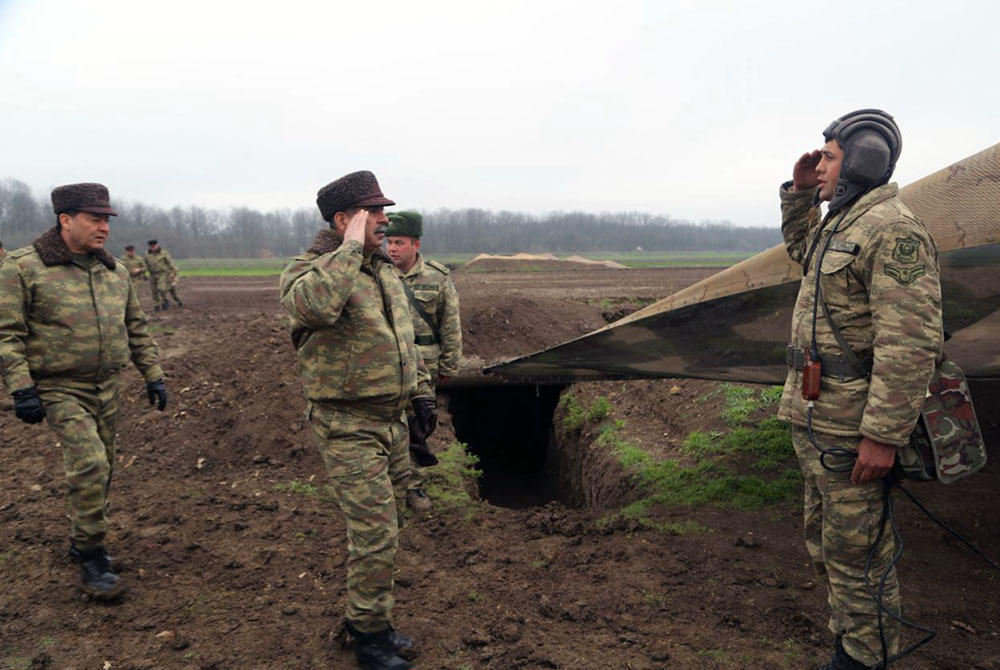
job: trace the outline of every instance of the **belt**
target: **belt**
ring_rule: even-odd
[[[423,346],[437,344],[438,342],[437,338],[433,335],[417,335],[415,338],[415,344]]]
[[[864,369],[863,373],[858,371],[844,355],[826,355],[820,354],[821,376],[835,378],[842,382],[869,376],[873,360],[872,356],[860,356],[859,359]],[[786,352],[786,362],[789,368],[802,371],[808,358],[807,352],[802,348],[795,345],[788,345]]]

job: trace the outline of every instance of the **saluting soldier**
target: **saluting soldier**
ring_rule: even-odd
[[[159,245],[156,239],[148,240],[148,248],[144,259],[149,272],[151,291],[154,303],[154,312],[169,309],[168,292],[173,298],[177,307],[183,307],[182,303],[177,294],[176,290],[178,271],[168,251]]]
[[[918,419],[943,341],[938,251],[926,228],[897,196],[897,184],[889,182],[901,149],[901,136],[893,118],[881,110],[867,109],[844,115],[826,127],[823,148],[802,155],[793,167],[793,179],[780,187],[783,235],[790,257],[803,266],[804,274],[793,314],[790,365],[778,416],[792,424],[792,438],[805,479],[805,533],[807,548],[820,575],[826,578],[831,611],[830,628],[836,637],[833,658],[823,669],[846,670],[881,667],[883,655],[879,626],[879,607],[866,587],[866,569],[876,584],[888,568],[896,544],[888,531],[868,557],[890,489],[884,478],[893,466],[897,448],[906,445]],[[901,605],[895,568],[886,573],[882,605],[898,616]],[[899,650],[899,623],[886,613],[883,620],[887,656]],[[821,217],[819,203],[829,202],[827,214]],[[818,366],[817,386],[808,384]]]
[[[428,385],[429,376],[415,348],[413,327],[404,290],[390,259],[381,250],[387,220],[382,207],[395,203],[384,196],[373,173],[360,170],[330,183],[318,191],[317,205],[331,228],[318,232],[309,250],[286,266],[280,280],[280,301],[291,315],[292,336],[308,401],[308,415],[340,508],[346,518],[348,544],[346,633],[351,637],[360,667],[381,670],[400,670],[412,667],[402,656],[412,652],[413,642],[394,630],[390,620],[393,606],[393,574],[403,502],[410,470],[404,412],[412,404],[423,431],[430,433],[436,424],[435,402]]]
[[[410,305],[418,350],[431,376],[433,391],[438,381],[446,381],[457,373],[462,347],[459,299],[448,268],[439,262],[425,258],[420,252],[423,229],[422,215],[414,210],[389,213],[389,224],[386,234],[387,252],[400,274]],[[418,422],[414,421],[412,415],[408,416],[411,433],[411,455],[417,467],[437,464],[437,459],[428,449],[425,436],[417,435]],[[423,487],[423,478],[419,470],[415,469],[407,496],[407,504],[412,510],[425,511],[432,507]]]
[[[135,253],[135,249],[134,245],[127,245],[125,248],[125,253],[120,259],[126,268],[130,277],[134,280],[145,280],[147,277],[147,267],[144,259]]]
[[[57,223],[28,246],[15,250],[0,267],[0,368],[6,386],[13,396],[16,416],[29,424],[46,419],[60,442],[69,490],[70,555],[80,566],[83,591],[98,599],[115,600],[124,593],[124,585],[114,571],[104,545],[107,530],[106,509],[115,456],[116,421],[120,405],[119,374],[130,360],[144,376],[148,401],[162,411],[168,401],[161,368],[157,361],[158,353],[127,270],[103,248],[110,232],[109,217],[114,215],[107,188],[94,182],[59,186],[50,194]]]

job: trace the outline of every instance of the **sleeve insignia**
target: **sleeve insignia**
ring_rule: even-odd
[[[896,238],[896,244],[892,253],[892,258],[899,263],[908,264],[915,263],[918,259],[919,243],[916,239],[908,237]]]
[[[907,268],[903,268],[887,264],[884,269],[885,273],[902,285],[908,285],[917,279],[925,275],[926,271],[924,265],[919,265]]]

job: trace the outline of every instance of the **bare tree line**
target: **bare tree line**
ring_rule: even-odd
[[[695,223],[638,212],[556,212],[540,215],[511,211],[468,208],[455,210],[441,209],[424,212],[423,248],[432,253],[480,253],[607,251],[629,251],[640,247],[648,251],[694,250],[753,251],[764,249],[780,241],[778,228],[738,227],[728,222]],[[114,205],[120,215],[113,220],[110,250],[118,256],[126,244],[133,244],[141,251],[148,239],[156,238],[176,257],[228,258],[281,257],[294,255],[307,248],[316,231],[326,226],[315,207],[262,212],[242,206],[223,211],[192,206],[167,209],[142,203],[115,201]],[[55,222],[48,194],[34,194],[26,184],[11,177],[0,182],[0,239],[8,250],[28,243]]]

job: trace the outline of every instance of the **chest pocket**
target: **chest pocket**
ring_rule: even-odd
[[[848,252],[831,249],[824,255],[820,271],[822,276],[820,281],[821,285],[822,297],[831,308],[837,308],[846,309],[850,304],[850,299],[853,294],[864,290],[863,286],[857,280],[854,276],[850,266],[855,256]]]

